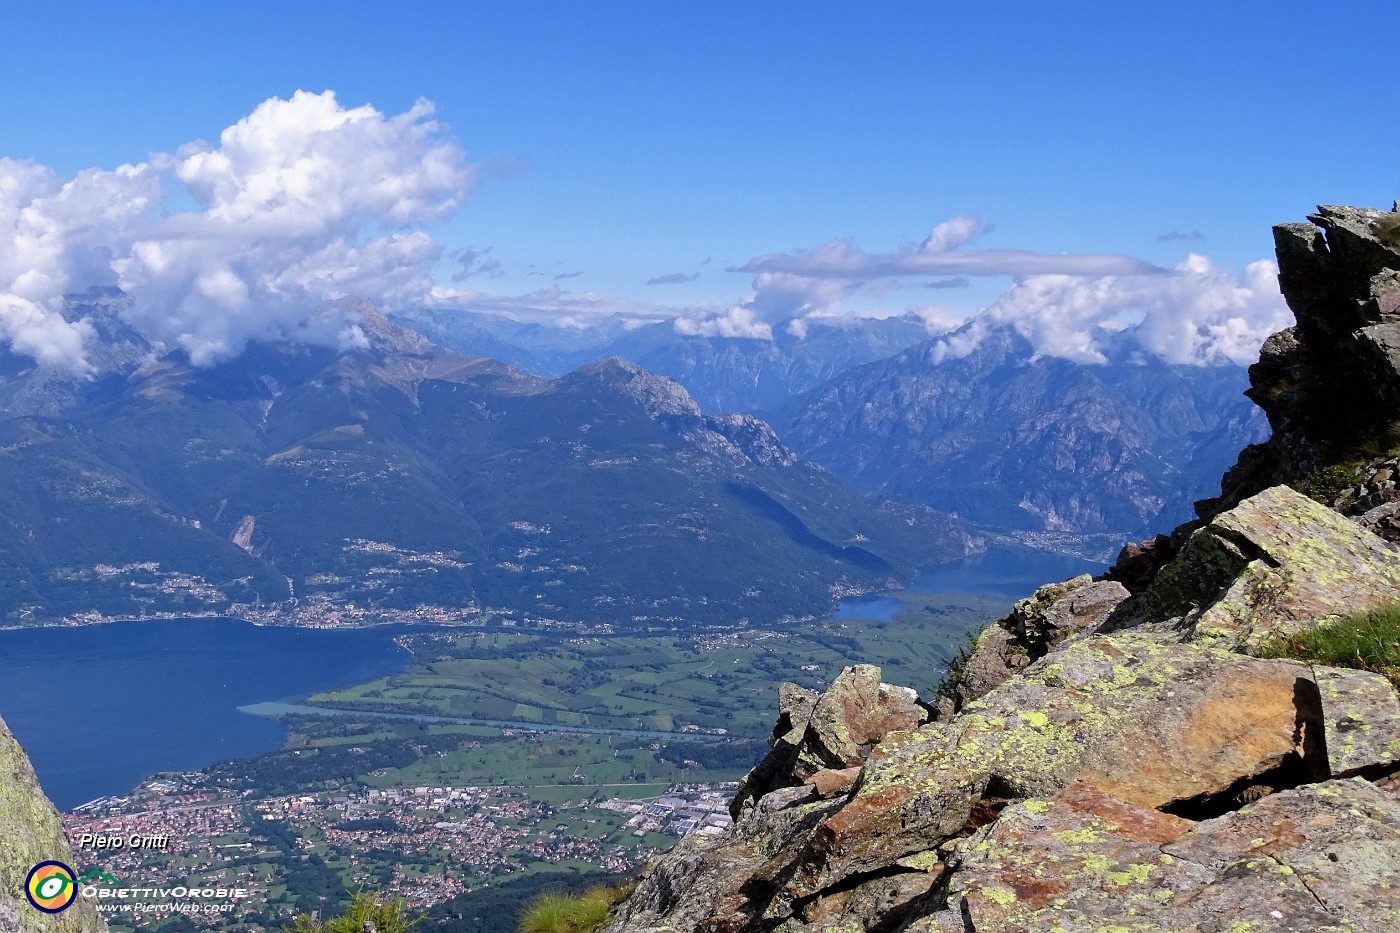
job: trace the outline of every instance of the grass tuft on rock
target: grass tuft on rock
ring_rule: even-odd
[[[378,894],[361,890],[354,894],[349,908],[343,915],[321,922],[306,914],[296,917],[293,926],[284,928],[289,933],[362,933],[370,923],[377,933],[407,933],[419,924],[419,919],[410,919],[407,903],[404,899],[393,897],[387,899]]]
[[[1381,673],[1400,689],[1400,603],[1392,603],[1264,644],[1258,651],[1260,657],[1284,658],[1341,667],[1361,669]]]
[[[630,893],[629,886],[599,886],[577,895],[554,893],[544,894],[531,903],[522,916],[520,926],[521,933],[594,933],[606,924],[610,910]]]

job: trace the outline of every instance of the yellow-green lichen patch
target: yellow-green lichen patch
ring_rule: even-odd
[[[903,867],[919,871],[932,872],[942,867],[943,861],[936,851],[926,851],[902,858],[897,860],[896,864]]]
[[[1108,858],[1102,855],[1092,853],[1081,856],[1081,864],[1086,871],[1093,875],[1103,875],[1107,873],[1114,863]]]
[[[1107,873],[1107,877],[1113,885],[1121,887],[1133,884],[1142,884],[1147,882],[1150,874],[1155,866],[1144,863],[1132,863],[1125,870]]]
[[[1014,889],[1005,885],[994,884],[981,887],[982,894],[995,903],[1004,908],[1016,902],[1017,898]]]

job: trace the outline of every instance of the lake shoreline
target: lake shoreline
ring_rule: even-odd
[[[240,709],[273,702],[297,703],[317,693],[368,682],[406,670],[415,660],[402,642],[415,630],[569,636],[581,631],[578,626],[536,626],[509,619],[450,625],[419,617],[335,626],[280,625],[235,616],[213,615],[89,620],[82,624],[9,626],[0,631],[0,712],[26,748],[51,796],[62,806],[129,791],[153,773],[201,769],[219,761],[256,757],[278,749],[288,733],[284,725]],[[920,609],[920,603],[959,593],[993,598],[1007,606],[1044,583],[1087,572],[1102,573],[1104,566],[1014,545],[936,566],[905,586],[841,599],[832,613],[819,618],[789,619],[767,628],[817,628],[836,633],[851,619],[892,620],[897,612]],[[623,629],[602,625],[581,630],[590,637],[665,637],[687,634],[682,627]],[[737,623],[690,633],[730,636],[756,627]],[[85,724],[67,736],[47,727],[55,720]],[[537,723],[500,720],[500,728],[535,731]],[[143,727],[154,721],[162,723],[159,733]],[[498,719],[466,715],[462,719]]]
[[[0,624],[0,632],[81,628],[94,625],[191,619],[221,619],[241,621],[260,627],[323,631],[352,631],[403,626],[424,626],[492,630],[496,627],[519,630],[541,629],[600,635],[623,630],[612,623],[569,621],[516,615],[513,609],[471,607],[421,606],[411,610],[373,610],[316,598],[307,605],[276,604],[257,606],[234,604],[221,611],[158,612],[132,616],[107,616],[93,611],[27,624]],[[1063,549],[1035,546],[1011,536],[989,536],[989,546],[980,551],[920,569],[906,584],[892,581],[886,587],[839,584],[832,587],[832,603],[825,615],[786,616],[763,624],[778,625],[811,622],[841,616],[840,604],[848,599],[887,598],[899,593],[923,593],[920,583],[952,567],[973,565],[998,553],[1016,552],[1039,559],[1076,562],[1104,572],[1106,563]],[[661,630],[644,625],[627,631],[684,631],[686,627],[673,625]],[[734,628],[753,627],[756,623],[735,623]],[[710,624],[710,629],[725,630],[727,626]],[[1039,581],[1043,583],[1059,582],[1057,578]],[[348,615],[356,621],[341,621]],[[950,590],[934,590],[928,592],[954,592]]]

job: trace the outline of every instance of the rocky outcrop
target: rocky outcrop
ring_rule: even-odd
[[[1287,483],[1328,503],[1356,470],[1362,483],[1399,452],[1394,426],[1400,392],[1400,247],[1392,233],[1400,213],[1400,201],[1393,212],[1324,205],[1304,224],[1283,224],[1274,228],[1282,291],[1298,324],[1269,338],[1251,369],[1249,397],[1267,414],[1273,433],[1268,443],[1247,448],[1222,482],[1222,496],[1197,503],[1198,515],[1207,520],[1271,486]],[[1384,490],[1386,502],[1399,498],[1391,486]]]
[[[611,933],[699,930],[709,933],[1114,931],[1123,933],[1400,930],[1400,699],[1391,680],[1367,671],[1252,656],[1259,646],[1400,597],[1400,552],[1364,514],[1351,515],[1318,485],[1341,451],[1383,452],[1400,366],[1381,372],[1390,319],[1400,308],[1399,263],[1388,214],[1324,207],[1311,227],[1278,231],[1281,279],[1300,324],[1267,344],[1252,378],[1277,433],[1271,444],[1247,450],[1199,521],[1125,550],[1113,574],[1043,586],[982,634],[941,695],[936,718],[925,723],[913,698],[882,693],[877,669],[849,668],[823,696],[785,684],[772,753],[746,780],[735,803],[736,827],[722,838],[689,839],[653,865],[615,916]],[[1380,509],[1394,487],[1383,463],[1360,477],[1347,499]],[[1316,367],[1333,364],[1355,398],[1330,424],[1319,408],[1333,393]]]
[[[1345,931],[1393,929],[1400,912],[1400,888],[1395,885],[1396,866],[1400,864],[1400,801],[1362,780],[1324,782],[1278,793],[1224,816],[1194,823],[1076,787],[1050,798],[1024,801],[1007,808],[998,821],[975,834],[959,849],[948,900],[963,926],[981,933],[1019,933],[1036,930],[1217,931]]]
[[[743,780],[730,809],[736,820],[749,811],[768,793],[784,788],[804,786],[824,798],[849,789],[872,748],[891,731],[916,728],[930,717],[927,709],[920,704],[915,690],[880,682],[880,668],[870,665],[847,666],[824,694],[817,694],[787,682],[779,687],[779,720],[770,739],[771,752]]]
[[[27,757],[4,723],[0,719],[0,933],[90,933],[107,929],[90,901],[80,898],[62,913],[48,914],[35,909],[24,898],[25,881],[31,869],[40,862],[55,860],[73,866],[73,856],[55,808],[43,793]]]
[[[1136,622],[1169,622],[1193,640],[1220,641],[1247,648],[1400,596],[1400,552],[1381,538],[1288,487],[1280,485],[1253,496],[1194,532],[1179,557],[1161,572],[1133,608]]]
[[[1387,681],[1371,673],[1244,657],[1236,652],[1170,641],[1148,631],[1077,638],[970,704],[951,720],[891,732],[872,750],[851,790],[825,799],[812,784],[770,791],[745,810],[733,833],[716,841],[690,841],[652,868],[622,912],[615,930],[901,929],[904,923],[962,922],[973,912],[973,929],[1005,930],[1055,929],[1044,910],[1105,921],[1153,890],[1171,890],[1174,900],[1145,900],[1140,929],[1210,929],[1193,923],[1259,921],[1259,929],[1329,929],[1288,924],[1315,911],[1338,929],[1387,929],[1384,912],[1330,914],[1330,906],[1297,902],[1281,919],[1253,911],[1280,898],[1278,862],[1256,858],[1249,845],[1227,850],[1243,830],[1216,835],[1219,865],[1164,868],[1162,845],[1225,820],[1242,819],[1247,805],[1299,787],[1320,807],[1352,812],[1368,801],[1390,800],[1373,815],[1380,848],[1367,856],[1379,866],[1400,841],[1395,818],[1400,802],[1369,785],[1335,778],[1400,772],[1400,708]],[[1317,865],[1327,883],[1355,890],[1340,862]],[[864,920],[850,912],[867,897],[885,898],[890,908]],[[1152,926],[1172,910],[1194,920],[1177,926]],[[1029,865],[1050,874],[1039,886],[1023,876]],[[1388,877],[1400,889],[1400,862]],[[1095,871],[1097,889],[1078,876]],[[1066,889],[1078,894],[1057,905]],[[1234,886],[1222,895],[1219,878]]]
[[[1017,602],[1008,616],[985,629],[979,636],[969,656],[945,685],[945,701],[939,711],[943,718],[958,711],[968,702],[986,694],[1071,635],[1091,633],[1103,626],[1116,608],[1130,597],[1129,590],[1116,580],[1096,580],[1086,574],[1061,582],[1042,586],[1031,596]]]

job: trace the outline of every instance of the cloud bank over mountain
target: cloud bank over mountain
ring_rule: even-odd
[[[1064,275],[1032,276],[1019,281],[973,319],[971,325],[939,341],[939,356],[959,358],[973,351],[994,325],[1009,325],[1032,343],[1038,354],[1091,364],[1107,362],[1102,345],[1109,335],[1128,332],[1141,351],[1171,363],[1192,365],[1249,364],[1257,358],[1259,346],[1268,335],[1290,325],[1293,317],[1278,292],[1276,264],[1265,259],[1249,264],[1239,276],[1232,276],[1200,255],[1192,254],[1168,275],[1087,277]]]
[[[1291,323],[1291,315],[1279,292],[1276,267],[1268,260],[1253,262],[1236,277],[1194,252],[1170,270],[1130,256],[1114,254],[1046,254],[1023,250],[962,248],[988,229],[975,218],[959,216],[937,225],[921,245],[883,254],[867,253],[845,238],[805,251],[756,257],[736,271],[756,272],[751,294],[721,312],[683,316],[675,326],[683,334],[771,339],[773,325],[786,321],[789,332],[802,335],[802,319],[851,317],[864,294],[922,277],[953,276],[920,283],[924,287],[965,286],[972,277],[1009,277],[1013,284],[994,301],[968,315],[937,304],[915,307],[933,334],[955,331],[939,345],[942,356],[961,357],[975,349],[992,326],[1010,324],[1032,343],[1037,353],[1089,364],[1106,362],[1102,342],[1110,335],[1127,332],[1142,351],[1170,362],[1201,365],[1249,364],[1266,336]]]
[[[66,179],[37,164],[0,158],[0,340],[44,365],[84,372],[91,326],[64,318],[64,294],[97,285],[117,285],[134,298],[127,321],[160,346],[185,351],[198,366],[228,359],[253,339],[291,339],[330,345],[361,343],[354,321],[320,308],[333,299],[360,295],[391,309],[419,306],[460,307],[581,328],[611,314],[639,322],[671,319],[681,335],[770,340],[776,327],[803,338],[809,318],[830,321],[890,312],[890,296],[914,295],[907,309],[922,315],[931,335],[948,334],[939,352],[954,357],[969,353],[990,326],[1010,323],[1042,353],[1087,363],[1102,362],[1104,337],[1126,331],[1143,352],[1185,364],[1246,363],[1267,334],[1289,323],[1270,262],[1253,263],[1236,277],[1194,253],[1172,269],[1118,253],[1062,254],[976,246],[993,228],[964,214],[935,225],[923,241],[888,252],[868,252],[846,237],[798,252],[762,254],[729,271],[753,275],[750,292],[737,301],[674,307],[644,299],[554,287],[520,295],[499,295],[434,281],[439,260],[453,283],[498,276],[502,264],[489,247],[446,249],[422,228],[455,214],[482,175],[423,100],[402,114],[388,116],[369,105],[345,108],[333,93],[297,92],[287,99],[270,98],[221,134],[216,144],[197,142],[113,170],[88,169]],[[949,294],[979,280],[1010,280],[1008,289],[981,309],[917,300],[929,287]],[[647,285],[690,283],[698,273],[681,271],[652,278]]]

